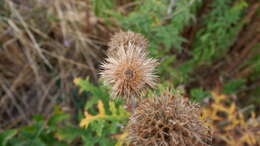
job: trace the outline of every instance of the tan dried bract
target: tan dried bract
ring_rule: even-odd
[[[145,40],[145,37],[139,33],[137,33],[130,31],[124,32],[122,31],[117,33],[111,37],[111,41],[108,44],[109,48],[108,51],[108,55],[111,56],[116,55],[119,48],[122,47],[127,50],[129,43],[138,48],[143,49],[144,52],[147,47],[148,47],[148,42],[146,38]]]
[[[157,78],[158,77],[154,74],[155,68],[158,64],[157,60],[147,57],[147,53],[143,51],[143,49],[129,42],[127,46],[119,46],[115,56],[109,56],[101,66],[102,70],[101,74],[101,78],[103,78],[105,85],[112,85],[112,97],[126,97],[128,100],[130,96],[137,97],[141,95],[145,90],[147,88],[154,88]]]
[[[149,146],[193,146],[208,145],[211,141],[211,137],[210,130],[205,126],[203,121],[199,119],[200,109],[199,105],[190,103],[186,101],[178,94],[174,95],[168,92],[166,92],[160,96],[143,100],[136,109],[132,116],[130,118],[127,128],[129,135],[127,139],[132,145]]]

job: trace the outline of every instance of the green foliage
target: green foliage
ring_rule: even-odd
[[[196,33],[195,39],[192,43],[191,51],[189,53],[191,54],[191,58],[182,64],[178,66],[179,75],[183,78],[182,82],[187,82],[193,78],[189,75],[197,68],[202,65],[211,65],[211,63],[219,58],[224,56],[228,52],[229,48],[233,43],[236,38],[237,34],[242,27],[246,22],[241,22],[241,18],[243,11],[247,6],[246,2],[242,1],[237,2],[232,5],[232,0],[217,0],[213,2],[212,7],[213,8],[209,13],[209,14],[204,16],[202,20],[204,27]]]
[[[210,97],[210,93],[209,93],[206,91],[200,88],[193,88],[190,92],[192,100],[196,101],[197,102],[201,102],[204,98],[209,97]]]
[[[243,24],[244,23],[240,21],[243,10],[247,7],[247,3],[245,1],[241,1],[237,2],[232,5],[232,0],[215,0],[212,5],[213,9],[207,16],[205,16],[203,20],[205,27],[196,34],[196,38],[193,44],[193,51],[192,53],[194,61],[199,62],[199,64],[205,64],[211,63],[211,61],[217,58],[226,54],[230,45],[232,45],[235,38],[238,32]]]
[[[84,145],[89,146],[99,145],[104,146],[112,146],[116,144],[116,140],[112,138],[112,135],[122,132],[122,128],[121,127],[125,125],[127,121],[129,115],[127,111],[121,106],[120,102],[109,101],[109,96],[108,91],[105,87],[100,85],[99,87],[95,86],[89,82],[88,78],[87,80],[75,79],[75,83],[80,87],[81,91],[89,92],[91,94],[89,98],[88,102],[86,102],[85,111],[85,118],[81,119],[80,126],[85,128],[86,134],[82,135],[82,139],[84,143]],[[97,111],[94,105],[97,105]]]
[[[107,11],[108,11],[113,8],[115,7],[115,0],[91,0],[91,5],[92,3],[93,10],[97,16],[101,16],[103,17],[107,16]]]
[[[7,130],[1,133],[0,134],[0,143],[2,146],[6,146],[8,141],[12,138],[17,134],[17,130],[13,129],[9,130]]]
[[[90,83],[89,79],[88,78],[85,80],[79,79],[75,79],[74,83],[80,87],[80,92],[85,92],[89,94],[91,98],[89,98],[85,105],[85,110],[87,110],[94,113],[95,114],[97,113],[95,109],[94,107],[93,109],[93,105],[97,103],[98,100],[102,100],[105,106],[105,108],[108,108],[109,99],[109,95],[108,90],[104,85],[100,84],[99,87],[95,86],[94,84]]]
[[[252,53],[252,54],[256,54],[250,58],[244,62],[244,63],[239,66],[239,69],[244,68],[248,66],[252,68],[252,73],[250,77],[251,80],[257,80],[258,76],[259,78],[260,70],[260,43],[257,43],[255,47],[253,48]]]
[[[245,82],[245,79],[239,79],[235,80],[232,80],[225,84],[224,88],[223,89],[223,93],[230,94],[235,93],[240,90],[237,89],[242,89],[246,86],[244,86]]]
[[[60,107],[58,105],[51,117],[47,120],[45,120],[42,116],[38,115],[34,115],[34,120],[32,124],[27,126],[22,127],[18,129],[13,129],[5,131],[1,133],[0,134],[0,144],[3,146],[36,146],[34,145],[42,146],[57,145],[62,146],[66,146],[73,143],[77,137],[79,137],[85,133],[86,132],[79,128],[72,125],[68,120],[70,116],[66,113],[62,112]]]

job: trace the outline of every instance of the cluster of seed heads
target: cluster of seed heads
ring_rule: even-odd
[[[129,134],[127,140],[130,145],[151,146],[171,146],[196,145],[194,146],[203,145],[207,145],[210,141],[210,131],[199,118],[199,105],[186,102],[181,95],[168,92],[164,92],[160,96],[156,96],[141,100],[129,119],[128,124],[126,128]],[[123,97],[123,99],[129,100],[129,98],[140,98],[145,92],[147,88],[154,88],[158,79],[158,78],[155,74],[155,69],[158,64],[157,59],[149,58],[146,49],[148,45],[148,41],[140,34],[128,31],[129,32],[120,32],[114,35],[109,43],[108,56],[105,61],[101,66],[102,70],[101,74],[101,78],[103,78],[105,84],[112,87],[112,97]]]
[[[137,98],[141,96],[147,88],[154,88],[157,78],[158,77],[154,74],[155,68],[158,64],[157,60],[152,58],[148,58],[146,49],[147,45],[147,41],[142,35],[131,32],[121,32],[114,35],[110,43],[109,42],[108,56],[105,61],[101,66],[103,70],[101,73],[101,78],[103,78],[106,85],[112,86],[112,97],[122,97],[128,99],[131,97]]]

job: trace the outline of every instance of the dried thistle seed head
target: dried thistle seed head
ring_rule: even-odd
[[[101,73],[101,78],[103,78],[105,85],[112,85],[112,97],[126,97],[127,99],[131,96],[135,96],[135,97],[139,96],[144,92],[146,88],[154,88],[157,78],[158,77],[154,74],[155,68],[158,64],[157,60],[151,58],[147,58],[147,53],[138,47],[133,44],[129,43],[126,50],[124,45],[119,47],[116,55],[108,57],[102,65],[101,68],[103,69]]]
[[[108,51],[108,55],[112,56],[115,55],[118,50],[118,48],[123,46],[125,50],[126,49],[128,48],[128,44],[130,43],[138,48],[143,49],[144,52],[147,47],[148,47],[148,43],[147,39],[143,38],[145,37],[139,33],[136,33],[131,31],[123,32],[121,31],[112,36],[111,40],[108,44],[109,48]]]
[[[211,141],[210,136],[211,136],[210,131],[204,124],[202,120],[199,119],[200,115],[199,111],[200,107],[196,104],[192,104],[185,100],[178,94],[174,95],[168,92],[166,92],[159,96],[154,97],[146,99],[139,103],[135,111],[130,118],[127,126],[127,130],[130,135],[126,138],[131,144],[136,145],[140,145],[158,146],[156,145],[165,146],[179,146],[192,145],[196,146],[203,145],[209,145],[210,141]]]

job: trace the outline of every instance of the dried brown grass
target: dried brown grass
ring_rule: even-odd
[[[44,115],[48,115],[55,104],[60,103],[65,110],[72,111],[70,104],[73,86],[72,81],[74,77],[89,75],[93,79],[97,79],[96,66],[103,53],[104,45],[111,31],[102,24],[102,20],[94,16],[89,10],[89,5],[83,1],[57,0],[47,1],[43,0],[19,1],[4,0],[0,8],[0,102],[0,130],[9,128],[29,123],[32,115],[40,113]]]

